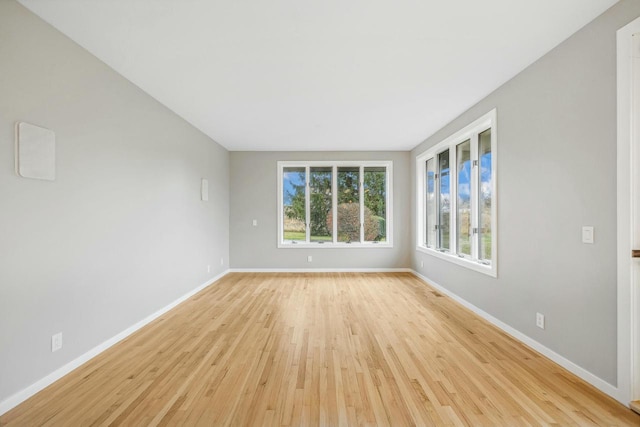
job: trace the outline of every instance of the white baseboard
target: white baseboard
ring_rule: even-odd
[[[130,335],[202,290],[220,279],[230,272],[227,270],[208,280],[191,291],[164,307],[95,347],[41,379],[31,385],[9,397],[0,403],[0,416],[45,388],[51,384],[109,348]]]
[[[337,272],[361,272],[365,273],[388,272],[413,272],[413,270],[409,268],[233,268],[228,271],[236,274],[236,272],[241,273],[241,272],[248,273],[314,273]]]
[[[412,269],[412,273],[426,283],[454,300],[508,334],[551,360],[618,401],[627,407],[629,402],[625,401],[618,388],[612,385],[557,353],[540,343],[496,318],[479,308],[432,280]]]

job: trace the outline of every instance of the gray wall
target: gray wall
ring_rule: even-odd
[[[497,280],[417,251],[413,236],[413,268],[480,308],[610,383],[616,385],[616,47],[615,31],[640,15],[640,1],[630,0],[619,3],[412,151],[412,167],[415,174],[415,156],[495,107],[498,111],[498,238],[499,276]],[[582,225],[593,225],[595,229],[595,245],[581,244]],[[546,331],[535,327],[535,312],[546,314]],[[412,198],[413,222],[415,226],[415,202]]]
[[[2,0],[0,8],[0,402],[207,281],[228,267],[228,152],[120,76],[70,40],[13,1]],[[14,172],[14,122],[25,121],[55,130],[57,141],[57,181],[49,182],[19,178]],[[210,179],[210,203],[200,202],[200,178]],[[51,334],[63,332],[63,349],[53,354],[50,349]]]
[[[407,268],[410,264],[410,190],[409,152],[231,152],[230,229],[231,268]],[[307,249],[277,248],[277,163],[282,160],[393,160],[393,248]],[[257,219],[258,227],[252,227],[252,219]],[[313,263],[307,263],[307,255],[312,255]]]

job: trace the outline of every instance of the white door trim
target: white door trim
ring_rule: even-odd
[[[634,110],[632,106],[632,57],[633,51],[632,34],[640,32],[640,17],[617,31],[617,282],[617,310],[618,314],[617,325],[617,385],[618,393],[617,400],[625,404],[639,398],[640,388],[638,381],[639,362],[632,357],[636,343],[639,309],[636,305],[636,297],[633,284],[633,266],[631,257],[632,243],[632,213],[633,193],[640,190],[632,185],[633,177],[632,161],[634,149],[633,144],[633,115],[639,116],[640,112]]]

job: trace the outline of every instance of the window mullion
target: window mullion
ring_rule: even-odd
[[[360,243],[364,243],[364,193],[363,195],[364,189],[364,167],[360,165],[359,170],[359,189],[358,193],[359,197],[359,207],[360,237]]]
[[[306,179],[305,188],[305,218],[306,224],[305,228],[306,232],[306,238],[305,242],[310,244],[310,192],[311,194],[310,187],[310,167],[306,165],[305,170]]]
[[[479,235],[478,231],[479,203],[479,167],[478,144],[479,141],[477,132],[474,132],[471,137],[471,156],[472,162],[471,185],[471,222],[472,226],[471,245],[471,255],[472,259],[477,260],[479,256]]]
[[[332,234],[333,242],[335,245],[338,241],[338,215],[338,172],[337,167],[335,164],[332,169],[332,213],[333,211]]]
[[[456,148],[457,146],[454,142],[449,148],[449,193],[450,201],[449,224],[450,254],[458,254],[457,223],[457,181],[458,177],[457,168],[457,152]]]
[[[435,229],[435,248],[439,250],[442,246],[442,240],[440,231],[441,221],[440,222],[441,217],[440,212],[441,206],[440,171],[440,155],[439,153],[434,156],[435,161],[434,172],[435,170],[434,187],[435,209],[435,219],[434,223]]]
[[[428,204],[428,195],[427,191],[428,187],[427,172],[427,163],[428,159],[424,159],[421,163],[420,169],[419,173],[421,174],[420,181],[421,185],[418,187],[420,188],[419,193],[422,193],[418,196],[422,198],[422,214],[421,222],[423,229],[421,234],[423,239],[424,239],[423,246],[427,247],[429,242],[428,237],[428,229],[430,225],[428,221],[428,212],[427,208]]]
[[[387,242],[392,241],[393,237],[391,234],[393,231],[391,227],[391,223],[390,212],[392,212],[392,207],[389,205],[393,203],[390,193],[391,189],[393,177],[391,176],[392,172],[388,164],[385,168],[385,218],[384,216],[385,224],[385,239]]]

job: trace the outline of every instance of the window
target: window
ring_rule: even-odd
[[[497,277],[496,180],[496,109],[476,121],[417,157],[418,188],[417,195],[417,213],[418,223],[417,250],[493,276]]]
[[[471,155],[470,148],[471,142],[469,140],[457,145],[457,179],[457,232],[458,244],[457,242],[458,253],[463,256],[471,256],[471,237],[472,233],[471,220],[471,197],[470,193],[471,187]]]
[[[439,184],[438,188],[439,196],[439,202],[437,206],[438,214],[438,221],[437,225],[438,233],[438,249],[445,251],[450,250],[450,218],[451,214],[450,207],[450,179],[449,156],[449,149],[438,155],[438,173],[435,178]]]
[[[330,213],[332,209],[332,179],[333,171],[331,167],[312,167],[310,170],[310,216],[311,242],[321,242],[332,241],[331,237],[333,228]],[[304,214],[299,217],[305,218]]]
[[[436,201],[435,197],[436,193],[435,188],[435,159],[431,158],[426,161],[426,211],[425,218],[426,240],[425,242],[427,247],[434,248],[436,244],[436,233],[437,229],[436,212]]]
[[[278,204],[279,208],[278,223],[278,247],[290,248],[299,247],[391,247],[391,192],[392,162],[284,162],[278,162]]]

